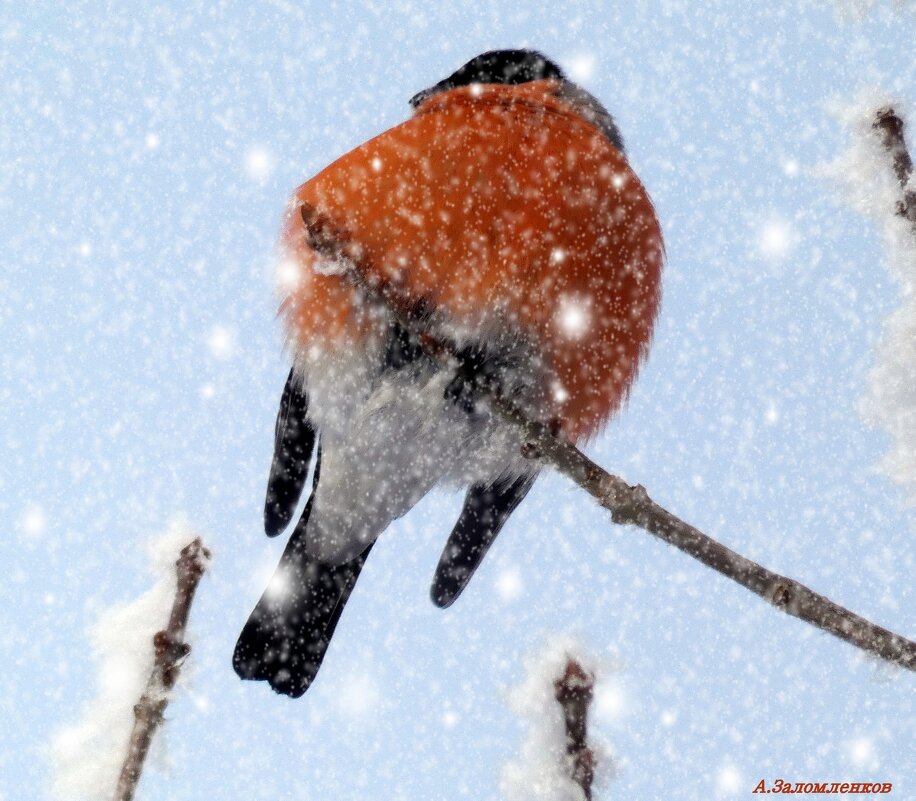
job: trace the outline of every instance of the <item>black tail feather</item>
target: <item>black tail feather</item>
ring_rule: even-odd
[[[527,494],[536,479],[536,473],[511,481],[500,481],[492,485],[474,484],[468,491],[462,511],[441,555],[431,587],[431,599],[438,606],[444,608],[452,604],[461,593],[480,564],[507,519]]]
[[[316,676],[344,607],[362,568],[371,546],[354,559],[339,566],[328,565],[308,555],[305,549],[305,537],[297,530],[290,539],[273,579],[252,613],[238,639],[233,656],[233,668],[242,679],[266,680],[275,691],[295,698],[301,696],[309,687]]]
[[[265,531],[270,536],[276,536],[287,527],[299,501],[307,473],[315,441],[315,430],[308,419],[308,397],[291,368],[283,393],[276,422],[274,452],[267,489],[264,512]]]
[[[306,549],[307,527],[320,475],[321,447],[320,442],[317,449],[312,494],[292,535],[271,581],[246,623],[237,641],[233,656],[233,668],[242,679],[266,680],[276,692],[296,698],[303,694],[315,678],[337,624],[371,547],[355,558],[341,565],[329,565],[309,555]],[[296,507],[294,502],[286,519]],[[295,494],[301,492],[301,480]]]

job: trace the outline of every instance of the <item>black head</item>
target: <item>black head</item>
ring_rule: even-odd
[[[561,69],[544,55],[536,51],[523,49],[490,51],[475,57],[445,79],[433,86],[420,92],[410,100],[410,104],[415,108],[431,96],[462,86],[474,84],[503,84],[514,85],[551,78],[560,80],[565,79]]]

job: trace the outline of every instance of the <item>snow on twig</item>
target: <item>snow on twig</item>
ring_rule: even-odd
[[[913,162],[908,150],[904,134],[905,124],[898,112],[891,106],[884,106],[876,112],[873,127],[880,137],[882,145],[889,157],[896,178],[902,190],[901,196],[896,205],[896,213],[916,226],[916,188],[910,189],[908,185],[913,172]]]
[[[166,629],[158,631],[153,638],[155,660],[145,689],[134,709],[135,721],[125,758],[121,769],[115,794],[115,801],[130,801],[134,796],[153,737],[163,721],[163,713],[169,701],[170,693],[177,681],[182,663],[190,651],[190,646],[183,640],[192,601],[199,583],[211,555],[198,536],[182,549],[176,563],[177,585],[174,599]]]
[[[190,648],[182,642],[190,605],[210,553],[184,524],[176,523],[151,548],[153,571],[158,580],[148,592],[129,603],[105,610],[91,630],[94,658],[98,664],[97,695],[82,708],[80,720],[57,731],[51,741],[52,793],[61,799],[122,800],[132,798],[154,734],[178,676],[180,663]],[[182,549],[177,563],[174,556]]]
[[[595,753],[588,743],[588,711],[593,697],[594,685],[594,676],[573,657],[568,657],[563,673],[554,683],[555,697],[563,712],[565,735],[565,756],[570,777],[582,790],[586,801],[592,801],[592,789],[595,773]]]
[[[899,288],[902,302],[885,323],[863,405],[863,413],[868,422],[889,432],[892,438],[891,448],[882,461],[883,470],[904,489],[911,504],[916,504],[916,182],[913,178],[913,162],[907,145],[902,103],[874,91],[863,92],[850,106],[836,108],[836,116],[853,132],[852,142],[848,149],[820,171],[840,184],[844,202],[877,225],[885,243],[886,265]]]
[[[528,458],[551,465],[576,483],[609,511],[615,523],[636,525],[762,597],[778,609],[813,625],[873,655],[916,672],[916,643],[884,628],[821,596],[797,581],[775,573],[730,549],[677,517],[653,501],[641,485],[630,486],[620,478],[607,472],[544,423],[530,419],[508,399],[493,392],[484,390],[492,408],[506,422],[516,427],[524,437],[523,454]],[[361,248],[314,207],[303,205],[300,209],[308,245],[325,259],[345,259],[351,266],[347,275],[369,295],[385,303],[405,328],[415,334],[431,357],[438,359],[445,365],[460,356],[454,343],[432,337],[423,327],[422,317],[415,315],[385,286],[372,286],[360,279]]]
[[[528,733],[518,756],[503,767],[501,778],[501,792],[510,801],[592,801],[596,773],[603,779],[610,775],[610,757],[605,747],[588,736],[587,720],[598,671],[593,660],[586,657],[581,647],[565,640],[550,641],[545,648],[528,658],[525,680],[510,692],[509,701],[514,711],[529,723]]]

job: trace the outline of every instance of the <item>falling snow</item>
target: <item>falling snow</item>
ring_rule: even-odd
[[[766,222],[760,232],[758,240],[760,249],[763,255],[768,259],[779,261],[785,258],[789,253],[793,245],[793,240],[795,236],[793,229],[787,222],[778,219]]]
[[[136,799],[469,799],[556,798],[571,788],[552,772],[559,725],[547,694],[557,641],[602,654],[590,728],[614,756],[595,799],[749,799],[759,781],[893,781],[892,799],[916,798],[916,710],[912,676],[862,657],[631,527],[620,527],[570,483],[545,467],[454,604],[442,610],[429,601],[431,578],[463,504],[470,462],[393,522],[377,541],[341,618],[314,686],[293,702],[260,683],[239,681],[231,666],[235,638],[265,588],[283,598],[290,588],[269,584],[290,536],[264,537],[264,495],[281,391],[294,358],[302,370],[329,362],[322,343],[297,350],[281,302],[345,271],[340,261],[286,258],[284,233],[297,189],[367,141],[413,118],[407,100],[485,49],[512,45],[540,48],[609,110],[622,134],[630,169],[591,170],[583,150],[565,150],[535,163],[545,181],[563,168],[577,183],[550,196],[554,238],[538,250],[539,285],[524,285],[530,263],[516,258],[546,194],[506,182],[457,183],[447,204],[421,202],[423,158],[371,149],[349,197],[362,198],[371,182],[384,189],[358,216],[394,208],[377,223],[381,241],[435,224],[443,234],[410,254],[433,270],[436,242],[464,237],[464,258],[423,298],[427,303],[475,278],[480,261],[501,265],[492,285],[505,303],[469,303],[442,328],[461,343],[505,329],[510,298],[526,298],[563,358],[515,377],[561,418],[583,392],[626,394],[608,422],[582,438],[590,456],[730,546],[913,639],[916,470],[916,244],[893,209],[900,190],[868,122],[875,105],[893,100],[907,118],[911,154],[916,152],[916,3],[891,0],[709,4],[672,2],[320,3],[212,4],[6,4],[0,12],[0,234],[0,412],[3,599],[0,603],[0,801],[99,798],[109,789],[170,590],[172,552],[149,579],[145,543],[181,514],[202,531],[217,556],[190,613],[192,651]],[[617,369],[634,299],[608,306],[593,289],[589,236],[614,252],[633,246],[635,273],[646,254],[608,221],[631,202],[639,181],[651,198],[664,238],[661,304],[636,378]],[[365,420],[395,408],[403,425],[385,432],[360,476],[396,488],[412,466],[468,443],[431,435],[418,394],[367,378],[386,355],[380,348],[315,388],[346,422],[358,387],[372,389]],[[363,298],[349,307],[309,306],[307,321],[323,332],[343,320],[377,331],[379,321]],[[518,189],[518,207],[470,225],[465,200]],[[606,196],[609,214],[591,231],[567,224],[566,209],[585,207]],[[371,487],[355,480],[337,492],[343,512],[366,508]],[[389,278],[406,280],[412,261],[392,249]],[[603,360],[582,353],[597,330],[607,335]],[[452,166],[470,181],[476,161],[457,153]],[[516,440],[488,456],[521,458]],[[522,155],[542,152],[536,132],[526,137]],[[575,290],[550,282],[581,269]],[[497,372],[531,353],[507,350]],[[427,201],[441,200],[450,185],[433,184]],[[505,143],[504,128],[476,131]],[[468,91],[485,103],[486,85]]]
[[[256,182],[263,183],[269,178],[273,171],[274,167],[274,160],[271,154],[261,147],[256,146],[249,149],[245,155],[245,169],[249,177]]]
[[[207,346],[210,353],[215,359],[222,361],[228,360],[233,354],[235,347],[233,332],[228,328],[218,324],[211,329],[207,338]]]

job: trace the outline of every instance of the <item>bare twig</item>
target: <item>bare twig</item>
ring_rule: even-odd
[[[867,652],[916,672],[916,643],[877,625],[820,595],[795,580],[777,574],[733,551],[656,504],[641,485],[630,486],[620,478],[607,472],[543,423],[530,419],[506,398],[489,391],[487,395],[496,413],[523,433],[523,455],[551,465],[575,482],[609,511],[614,522],[635,525],[679,549],[767,600],[776,608],[832,634]],[[453,343],[433,338],[421,328],[421,323],[386,285],[370,285],[362,279],[360,267],[361,251],[345,234],[314,208],[304,205],[300,208],[308,244],[323,257],[349,263],[348,276],[365,291],[387,305],[405,327],[416,335],[431,356],[444,361],[458,356]]]
[[[916,233],[916,189],[906,189],[913,171],[913,163],[907,147],[904,135],[905,125],[901,116],[891,107],[884,107],[877,111],[873,127],[878,131],[883,145],[891,158],[894,172],[903,191],[901,199],[897,203],[897,214],[914,224],[914,233]]]
[[[176,683],[182,662],[190,651],[190,646],[183,641],[191,604],[201,577],[206,569],[210,554],[199,537],[182,549],[176,563],[177,587],[167,628],[156,633],[153,638],[155,661],[145,691],[134,708],[135,720],[126,756],[123,763],[114,797],[115,801],[131,801],[134,796],[153,737],[163,721],[163,713],[169,701],[169,693]]]
[[[592,801],[592,787],[595,771],[595,755],[588,743],[587,734],[587,719],[589,706],[593,697],[594,677],[588,672],[571,656],[567,662],[563,674],[554,684],[556,698],[563,710],[566,736],[566,751],[570,778],[583,789],[585,801]]]
[[[573,480],[610,512],[613,521],[620,524],[633,524],[679,549],[767,600],[778,609],[818,627],[868,652],[912,670],[916,670],[916,644],[838,605],[794,580],[774,573],[723,545],[677,517],[653,501],[642,485],[631,486],[617,476],[607,473],[570,443],[558,439],[542,424],[528,420],[517,410],[501,399],[494,399],[494,405],[504,417],[525,431],[530,450],[538,452],[537,456]]]

